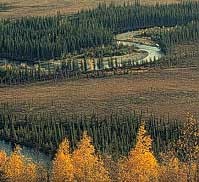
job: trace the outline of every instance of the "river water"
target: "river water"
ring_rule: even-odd
[[[119,44],[127,45],[129,46],[133,46],[137,47],[140,51],[144,51],[148,53],[148,56],[143,59],[137,61],[138,64],[141,63],[154,62],[152,61],[158,60],[163,56],[163,52],[161,50],[159,46],[155,46],[147,45],[136,43],[124,41],[118,41]]]
[[[33,149],[25,147],[23,147],[21,153],[25,158],[30,159],[36,163],[38,163],[45,166],[49,166],[51,162],[51,157],[46,155],[43,153],[36,151]],[[12,149],[11,144],[6,142],[2,140],[0,140],[0,150],[2,150],[6,152],[8,156],[9,155],[10,155],[12,151]]]

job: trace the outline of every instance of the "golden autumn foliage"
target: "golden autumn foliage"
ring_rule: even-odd
[[[169,156],[166,162],[163,162],[162,166],[161,167],[159,172],[160,174],[160,178],[159,178],[161,182],[169,182],[171,181],[176,182],[180,181],[181,182],[185,182],[187,181],[187,177],[185,172],[184,167],[177,158],[173,156]]]
[[[102,159],[101,155],[97,155],[91,139],[85,131],[76,149],[72,152],[70,152],[70,145],[68,140],[64,139],[60,144],[54,159],[52,162],[52,167],[49,171],[44,167],[40,165],[37,165],[25,158],[21,153],[21,148],[17,146],[11,155],[7,156],[5,152],[0,151],[0,181],[7,182],[74,182],[107,182],[111,181],[122,182],[147,182],[151,181],[168,182],[195,182],[199,181],[198,154],[198,121],[189,115],[188,123],[186,123],[182,131],[182,135],[176,143],[175,150],[169,150],[165,153],[159,156],[159,163],[152,152],[152,140],[145,129],[144,123],[142,123],[138,131],[136,145],[130,152],[128,156],[121,159],[117,162],[112,160],[111,156],[106,156]],[[178,160],[179,154],[185,154],[183,160]],[[179,151],[175,151],[178,146]]]
[[[30,182],[36,182],[36,165],[31,162],[25,161],[24,157],[22,156],[20,152],[21,148],[18,146],[17,146],[12,154],[7,160],[3,171],[5,175],[8,179],[8,181],[15,182],[19,182],[23,181]]]
[[[178,141],[177,142],[176,147],[181,158],[182,158],[186,161],[190,160],[188,161],[192,162],[198,160],[199,160],[199,120],[195,119],[191,114],[188,114],[187,119],[182,130],[182,134]]]
[[[158,163],[156,159],[151,150],[152,146],[152,140],[148,134],[147,136],[147,133],[144,127],[144,124],[142,124],[138,131],[137,142],[135,147],[130,153],[128,157],[123,159],[119,162],[119,181],[131,182],[135,181],[136,182],[142,182],[156,180],[158,176],[158,172],[159,168]]]
[[[110,181],[107,170],[105,168],[103,162],[100,158],[100,157],[95,154],[95,150],[93,145],[91,143],[91,139],[85,132],[77,148],[72,154],[71,156],[70,152],[68,139],[67,141],[65,138],[59,146],[57,153],[53,162],[52,170],[51,179],[52,182],[59,182],[78,181],[82,182],[86,181],[99,181],[103,182]]]
[[[34,163],[30,162],[29,161],[26,165],[25,163],[25,173],[24,177],[26,180],[26,182],[36,182],[37,180],[37,167]]]
[[[68,140],[64,139],[61,144],[60,144],[56,155],[54,161],[53,159],[52,174],[51,181],[54,182],[69,182],[74,180],[74,169],[73,167],[71,154],[69,152],[69,144]]]
[[[37,177],[37,182],[49,182],[49,175],[48,170],[44,167],[46,166],[38,165],[37,166],[37,172],[38,170]]]
[[[4,151],[0,151],[0,170],[1,172],[4,168],[7,158],[7,156],[5,152]]]
[[[5,175],[11,180],[9,181],[17,182],[21,180],[22,182],[23,178],[24,170],[24,165],[23,158],[20,154],[20,150],[22,150],[17,146],[15,149],[15,150],[11,156],[10,156],[6,162],[5,169],[4,168]]]
[[[199,181],[199,128],[199,121],[194,118],[191,114],[188,114],[187,119],[185,123],[183,128],[181,129],[181,133],[182,133],[179,139],[174,145],[174,147],[170,149],[172,151],[167,151],[167,153],[161,156],[162,160],[161,164],[160,181],[166,182],[169,181],[175,182],[182,181],[190,181],[192,182]],[[174,156],[176,156],[180,157],[182,161],[181,161],[176,157]]]
[[[100,158],[100,157],[95,154],[95,150],[93,145],[91,143],[91,138],[86,134],[88,133],[84,132],[83,136],[80,142],[77,147],[77,149],[73,152],[72,156],[75,174],[75,179],[80,182],[92,182],[97,181],[102,182],[106,182],[110,181],[109,174],[108,176],[108,171],[105,169],[103,161]]]
[[[168,152],[167,154],[162,155],[162,160],[159,172],[159,181],[162,182],[185,182],[189,181],[193,182],[198,181],[197,172],[198,164],[193,162],[192,163],[184,162],[180,161],[172,152]]]

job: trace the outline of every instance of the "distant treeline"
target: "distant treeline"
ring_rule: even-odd
[[[0,57],[15,60],[25,60],[31,62],[38,60],[44,60],[65,57],[66,54],[73,52],[78,52],[84,48],[92,47],[110,44],[113,42],[115,34],[131,30],[156,26],[172,26],[185,24],[199,19],[199,2],[184,2],[179,4],[163,5],[143,6],[138,3],[134,4],[127,4],[119,6],[112,4],[108,6],[104,4],[100,4],[97,8],[92,10],[82,11],[74,15],[66,16],[59,15],[51,17],[26,17],[14,20],[0,20]]]
[[[76,147],[77,142],[84,131],[87,131],[92,138],[95,146],[97,150],[104,154],[110,154],[116,158],[122,155],[126,155],[135,144],[136,140],[137,131],[140,125],[141,121],[146,120],[146,127],[153,139],[153,149],[157,154],[166,150],[168,143],[173,141],[178,138],[180,134],[179,130],[181,126],[179,122],[168,117],[162,118],[158,118],[152,115],[145,119],[142,112],[137,113],[135,112],[127,114],[117,113],[113,113],[108,116],[100,117],[95,114],[89,116],[83,115],[64,116],[59,113],[52,113],[54,114],[47,113],[21,114],[12,113],[10,109],[5,105],[4,109],[1,109],[0,114],[0,138],[9,141],[30,147],[43,151],[47,153],[53,154],[61,140],[66,137],[70,140],[72,149]]]
[[[71,79],[77,79],[88,78],[86,79],[99,78],[108,77],[113,75],[117,75],[136,74],[142,69],[158,67],[160,62],[157,60],[153,61],[153,60],[147,63],[144,61],[140,61],[140,63],[135,64],[133,60],[131,60],[120,62],[112,59],[108,61],[109,68],[104,68],[102,64],[103,60],[99,59],[96,64],[92,61],[89,62],[93,67],[98,66],[99,70],[88,70],[87,63],[90,61],[85,60],[80,63],[81,67],[78,66],[77,61],[73,60],[68,60],[64,61],[59,65],[54,66],[50,65],[46,65],[46,68],[41,68],[40,64],[36,67],[32,67],[30,68],[26,66],[25,67],[15,66],[6,66],[0,70],[0,86],[5,87],[4,86],[24,84],[41,81],[46,81],[51,80],[56,82],[56,81],[64,79],[64,80]]]
[[[173,27],[174,28],[165,28],[161,29],[159,33],[153,35],[154,40],[158,41],[163,51],[167,53],[172,49],[172,47],[179,43],[193,41],[198,41],[199,39],[199,21],[193,21],[185,25]]]

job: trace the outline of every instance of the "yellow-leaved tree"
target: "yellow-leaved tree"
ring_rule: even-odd
[[[0,151],[0,181],[2,181],[2,182],[6,180],[5,178],[6,178],[4,174],[4,169],[7,158],[7,156],[5,152],[4,151]]]
[[[189,112],[187,116],[187,121],[185,122],[183,127],[181,130],[181,135],[176,145],[177,152],[181,159],[185,161],[189,161],[190,163],[194,162],[198,162],[199,158],[199,120],[195,119]]]
[[[94,146],[91,143],[91,139],[87,134],[87,132],[85,132],[84,131],[83,136],[77,147],[77,149],[75,149],[72,155],[73,162],[75,174],[75,180],[81,182],[92,182],[96,181],[103,182],[109,182],[110,180],[108,171],[105,169],[104,164],[100,157],[101,156],[96,155],[95,152]]]
[[[33,163],[30,161],[28,162],[26,162],[25,165],[25,174],[23,176],[24,180],[26,180],[26,182],[36,182],[38,178],[37,177],[37,165]]]
[[[161,155],[162,160],[160,181],[165,182],[170,181],[175,182],[182,181],[198,181],[199,178],[198,173],[199,175],[199,170],[198,166],[199,162],[199,139],[198,141],[199,135],[199,121],[192,116],[192,115],[188,113],[187,120],[184,124],[183,128],[181,129],[181,133],[180,137],[175,144],[170,146],[170,151]]]
[[[139,129],[137,136],[137,140],[135,148],[131,150],[129,156],[126,158],[120,160],[118,164],[119,168],[119,181],[126,182],[135,182],[133,181],[139,182],[152,181],[156,181],[158,178],[158,172],[159,168],[158,163],[156,159],[151,150],[152,148],[152,140],[150,136],[145,129],[144,123],[142,123]]]
[[[187,181],[187,177],[186,168],[187,166],[181,162],[179,160],[172,152],[168,152],[167,154],[164,154],[161,156],[162,160],[161,164],[160,171],[159,181],[164,182],[185,182]]]
[[[0,171],[3,171],[7,158],[7,156],[5,152],[4,151],[0,151]]]
[[[9,182],[19,182],[23,181],[30,182],[36,182],[37,177],[36,173],[36,165],[33,163],[29,161],[26,161],[24,157],[20,154],[21,148],[18,146],[17,145],[10,157],[8,157],[7,161],[6,161],[4,169],[4,173]]]
[[[39,165],[37,166],[37,170],[39,173],[37,175],[37,182],[49,182],[49,175],[48,171],[45,166]]]
[[[56,154],[55,158],[53,161],[52,172],[51,181],[54,182],[69,182],[74,180],[74,170],[72,162],[72,158],[69,149],[69,141],[65,139],[64,139],[59,146],[59,147]]]

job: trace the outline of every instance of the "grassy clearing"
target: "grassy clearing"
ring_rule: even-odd
[[[9,5],[10,9],[6,11],[0,12],[0,17],[9,18],[7,17],[17,18],[15,17],[30,16],[53,15],[54,15],[59,11],[62,13],[66,13],[68,14],[76,12],[81,9],[85,9],[89,8],[94,7],[101,2],[105,2],[109,3],[113,2],[119,4],[126,2],[129,2],[129,0],[107,0],[103,1],[99,0],[42,0],[44,1],[36,0],[0,0],[0,3],[5,3]],[[180,0],[158,0],[160,1],[154,0],[141,0],[142,5],[143,4],[154,4],[158,2],[159,3],[177,3],[182,1]],[[194,1],[199,1],[197,0],[191,0]]]
[[[140,109],[164,115],[169,113],[173,116],[183,118],[187,112],[198,113],[199,107],[199,81],[198,68],[174,68],[176,69],[159,70],[152,72],[142,73],[134,75],[129,75],[117,77],[113,77],[102,79],[86,79],[74,81],[61,81],[56,83],[50,82],[40,83],[23,86],[17,86],[9,88],[0,88],[0,99],[1,103],[9,102],[12,105],[15,111],[23,113],[29,112],[30,113],[37,111],[45,111],[53,112],[55,111],[67,114],[82,113],[90,114],[94,111],[103,115],[111,112],[120,110],[128,112],[135,109]]]

